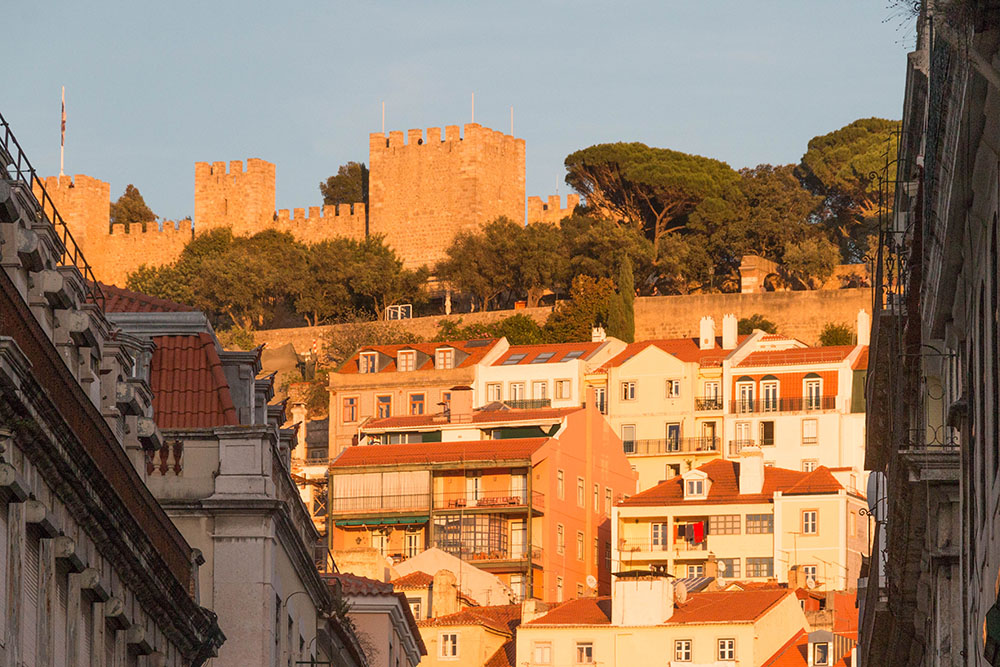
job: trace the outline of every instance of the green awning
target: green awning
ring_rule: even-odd
[[[363,526],[393,525],[410,524],[419,524],[428,522],[429,518],[427,515],[418,515],[414,516],[390,517],[376,517],[356,519],[343,519],[334,521],[337,527]]]

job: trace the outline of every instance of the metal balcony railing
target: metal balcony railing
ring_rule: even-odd
[[[392,511],[429,510],[430,500],[428,493],[414,493],[410,494],[395,494],[364,496],[345,496],[329,498],[329,510],[332,515],[350,513],[357,513],[379,511]]]
[[[697,543],[681,540],[675,541],[669,538],[665,540],[655,540],[647,538],[620,538],[619,543],[619,552],[678,552],[682,553],[695,552],[704,552],[708,550],[708,540],[707,535],[701,542]]]
[[[438,540],[433,542],[434,547],[438,548],[464,560],[478,562],[522,561],[528,559],[529,553],[532,561],[543,560],[543,551],[541,547],[534,546],[528,547],[500,547],[492,548],[481,545],[471,544],[447,540]]]
[[[625,453],[638,455],[651,454],[695,453],[705,453],[718,452],[720,448],[720,439],[708,437],[688,437],[686,438],[662,439],[647,439],[627,440],[623,441],[623,448]]]
[[[696,410],[700,411],[715,410],[722,410],[724,406],[722,397],[717,396],[710,397],[696,398],[695,403]]]
[[[487,508],[523,508],[527,506],[528,495],[525,490],[506,490],[490,492],[480,492],[476,494],[465,492],[439,492],[434,495],[434,506],[435,510],[450,509]],[[534,490],[531,495],[531,504],[534,509],[543,509],[545,497],[543,493]]]
[[[744,447],[753,447],[758,446],[758,441],[751,439],[738,439],[729,441],[729,456],[737,456]]]
[[[754,400],[748,399],[735,399],[731,401],[730,412],[737,414],[754,414],[788,412],[831,410],[836,408],[836,395],[823,395],[825,396],[806,397],[759,399]]]
[[[75,266],[80,272],[84,280],[83,288],[88,300],[96,304],[103,310],[105,303],[105,297],[90,266],[44,187],[43,183],[30,163],[5,118],[0,113],[0,167],[10,181],[20,181],[34,194],[39,206],[39,222],[47,218],[55,228],[62,243],[61,264]]]
[[[534,409],[547,408],[551,406],[551,399],[547,398],[542,399],[521,399],[504,401],[505,405],[512,409]]]

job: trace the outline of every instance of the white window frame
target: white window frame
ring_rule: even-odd
[[[510,382],[508,385],[508,397],[510,401],[524,400],[525,396],[525,386],[524,382]]]
[[[808,509],[802,511],[801,522],[802,534],[807,535],[818,535],[818,509]]]
[[[670,399],[679,398],[681,395],[681,379],[667,379],[665,383],[665,398]]]
[[[412,350],[402,350],[397,353],[396,365],[399,372],[411,372],[415,370],[416,364],[416,352]]]
[[[570,379],[557,379],[555,382],[555,399],[572,399],[572,384]]]
[[[803,459],[801,462],[801,470],[804,472],[811,472],[815,470],[818,466],[818,461],[814,459]]]
[[[580,507],[586,507],[586,486],[584,478],[578,476],[577,481],[577,505]]]
[[[674,661],[679,662],[690,662],[692,659],[692,652],[693,642],[689,639],[680,639],[674,641]]]
[[[552,641],[535,641],[532,645],[532,656],[534,664],[543,665],[547,665],[552,664]]]
[[[705,496],[705,480],[699,479],[690,479],[685,481],[685,498],[701,498]]]
[[[563,577],[557,575],[556,580],[556,602],[563,602],[564,598],[563,581]]]
[[[565,473],[563,469],[557,469],[557,476],[556,480],[557,486],[557,495],[560,500],[565,500]]]
[[[818,420],[814,418],[807,418],[802,420],[802,445],[818,445]],[[809,435],[810,430],[812,434]]]
[[[831,664],[830,659],[830,647],[828,642],[820,642],[813,645],[813,659],[812,664],[818,667],[827,667]],[[825,651],[822,662],[819,654],[821,650]]]
[[[779,411],[780,399],[780,385],[778,381],[774,380],[770,380],[761,382],[761,412],[775,412]]]
[[[585,558],[585,549],[586,551],[585,536],[583,531],[577,531],[576,552],[577,560],[583,561]]]
[[[443,660],[458,660],[460,656],[459,634],[456,632],[439,633],[439,658]]]
[[[574,658],[577,665],[586,664],[595,664],[593,642],[589,641],[584,642],[576,642]]]
[[[735,638],[720,638],[718,641],[718,660],[725,660],[732,661],[736,660],[736,642]]]
[[[359,354],[359,373],[364,374],[377,373],[377,364],[378,354],[375,352],[363,352]]]
[[[686,567],[686,575],[688,578],[695,577],[700,577],[704,576],[704,566],[700,564],[688,564]]]
[[[822,393],[823,383],[821,378],[811,378],[803,380],[803,401],[805,410],[819,410],[822,406]],[[811,391],[815,387],[815,392]]]
[[[543,400],[549,398],[548,387],[548,380],[535,380],[531,382],[532,399],[541,399]]]
[[[454,367],[455,350],[452,348],[439,348],[435,354],[435,368],[439,370],[444,370],[453,369]]]
[[[736,383],[737,408],[736,413],[750,413],[754,412],[755,382],[747,382],[745,381]]]
[[[605,387],[595,387],[594,390],[595,400],[596,406],[601,414],[607,414],[608,407],[607,404],[607,392]]]
[[[498,402],[502,401],[502,383],[496,382],[486,383],[486,398],[487,402]]]
[[[622,381],[620,384],[621,391],[620,392],[620,397],[622,401],[632,401],[636,400],[636,382],[632,380],[628,381]]]
[[[557,526],[556,536],[557,540],[557,553],[561,554],[565,554],[565,528],[563,524],[559,523]]]

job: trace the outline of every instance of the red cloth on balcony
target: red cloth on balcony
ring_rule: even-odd
[[[700,543],[704,541],[705,531],[705,522],[699,522],[694,524],[693,525],[693,543]]]

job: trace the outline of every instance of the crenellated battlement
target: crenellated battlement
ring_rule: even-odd
[[[580,196],[576,194],[568,194],[566,198],[567,204],[566,208],[561,207],[561,195],[549,195],[546,202],[541,197],[533,196],[527,198],[527,220],[528,224],[537,222],[558,223],[564,218],[572,215],[575,209],[580,203]]]
[[[477,123],[469,123],[461,127],[456,125],[446,126],[442,137],[442,127],[433,127],[424,129],[410,129],[406,131],[390,131],[387,135],[380,132],[370,134],[370,155],[398,149],[415,149],[419,147],[426,147],[430,149],[441,148],[441,144],[450,145],[445,148],[452,149],[461,142],[475,145],[479,149],[486,147],[507,151],[524,151],[525,140],[481,125]]]
[[[122,226],[112,226],[108,235],[114,237],[144,235],[172,235],[181,234],[190,237],[192,233],[193,225],[191,220],[188,219],[179,221],[165,220],[160,223],[154,222],[148,223],[145,230],[139,224],[133,224],[128,232]],[[159,227],[162,223],[162,229]]]
[[[276,222],[292,222],[306,224],[320,224],[343,221],[349,218],[365,220],[365,204],[359,202],[351,204],[330,205],[309,207],[307,216],[305,208],[293,208],[291,214],[288,209],[281,209],[276,212]]]
[[[242,160],[230,160],[228,164],[224,161],[206,162],[195,162],[196,180],[198,177],[213,176],[218,177],[222,176],[255,175],[273,176],[275,172],[275,165],[265,160],[257,158],[247,158],[245,171]]]

